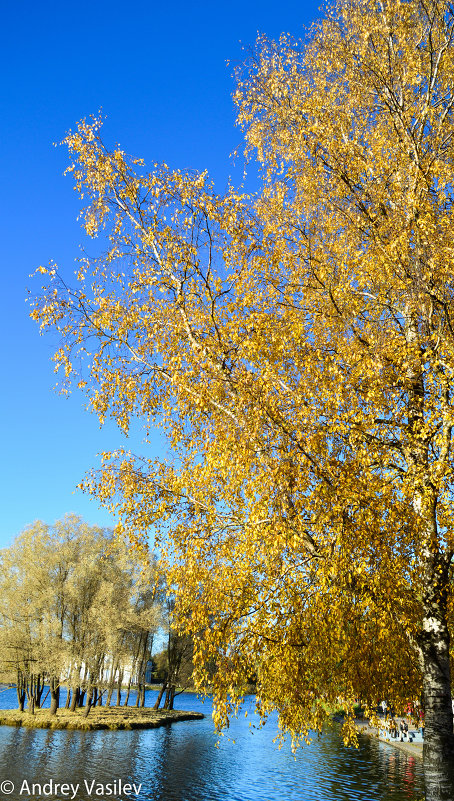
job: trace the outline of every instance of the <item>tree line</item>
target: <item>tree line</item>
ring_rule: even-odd
[[[45,688],[50,695],[50,714],[55,715],[59,707],[61,686],[67,687],[65,707],[74,710],[83,706],[87,716],[94,705],[113,702],[128,704],[132,681],[136,687],[136,706],[145,705],[145,673],[157,631],[164,621],[163,612],[165,589],[152,558],[134,554],[107,529],[89,526],[76,516],[68,516],[52,525],[37,522],[26,528],[10,547],[0,552],[0,668],[3,680],[15,683],[19,709],[32,712],[43,703]],[[165,690],[169,671],[164,671]]]

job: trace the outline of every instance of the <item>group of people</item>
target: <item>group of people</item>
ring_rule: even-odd
[[[410,718],[419,722],[419,728],[422,738],[424,738],[424,713],[417,703],[414,705],[409,703],[406,710],[407,720],[403,719],[397,722],[392,708],[389,710],[387,704],[384,700],[381,704],[383,715],[385,719],[384,730],[384,735],[393,739],[399,739],[402,743],[403,741],[412,742],[415,733],[410,731],[408,721]]]
[[[402,742],[406,740],[411,741],[412,739],[410,735],[408,723],[404,720],[400,720],[398,725],[394,717],[391,717],[386,723],[387,729],[391,738],[394,739],[398,739]]]

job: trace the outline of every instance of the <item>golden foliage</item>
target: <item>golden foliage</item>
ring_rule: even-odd
[[[215,723],[225,725],[251,675],[257,679],[257,708],[264,717],[277,708],[282,729],[298,739],[321,727],[327,706],[341,697],[348,706],[358,696],[372,704],[385,697],[400,705],[421,690],[420,636],[430,613],[445,621],[446,577],[453,549],[452,378],[454,370],[452,200],[454,129],[452,13],[447,2],[340,2],[312,30],[304,47],[284,36],[277,44],[262,38],[238,79],[236,102],[249,156],[259,159],[263,185],[257,197],[233,189],[216,196],[206,174],[185,173],[155,164],[150,173],[120,150],[107,151],[100,137],[100,121],[83,122],[66,138],[76,189],[90,201],[83,215],[86,233],[104,237],[108,248],[99,261],[80,263],[77,289],[66,288],[52,268],[48,287],[32,313],[43,329],[56,326],[63,338],[54,360],[68,380],[80,381],[102,423],[109,414],[125,432],[135,417],[161,426],[168,434],[173,461],[138,458],[123,452],[105,454],[102,467],[83,486],[119,513],[120,529],[139,539],[155,530],[178,600],[180,624],[197,638],[195,660],[198,685],[215,689]],[[354,737],[347,721],[344,737]]]

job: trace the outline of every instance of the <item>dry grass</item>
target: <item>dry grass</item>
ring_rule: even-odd
[[[198,720],[204,717],[202,713],[176,710],[168,711],[163,710],[155,711],[146,708],[138,709],[134,707],[93,707],[88,717],[84,717],[84,709],[73,712],[65,709],[59,709],[56,715],[51,716],[48,709],[37,710],[34,716],[26,711],[22,713],[17,710],[0,710],[0,725],[22,726],[36,728],[87,730],[106,729],[115,730],[145,728],[153,728],[184,720]]]

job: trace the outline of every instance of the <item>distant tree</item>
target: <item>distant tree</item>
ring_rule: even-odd
[[[120,685],[125,670],[140,673],[140,703],[144,702],[142,671],[145,651],[150,647],[152,636],[158,625],[160,612],[155,597],[156,570],[152,558],[147,570],[142,560],[132,556],[126,545],[115,539],[111,531],[88,526],[75,516],[68,516],[51,526],[38,522],[27,528],[1,556],[0,597],[0,668],[3,676],[16,682],[19,708],[23,710],[27,698],[27,708],[32,712],[40,706],[45,683],[49,684],[51,715],[56,713],[60,703],[60,686],[65,683],[68,689],[67,704],[72,710],[84,705],[87,716],[93,705],[101,702],[120,665]]]
[[[25,694],[31,711],[40,706],[45,677],[50,681],[51,703],[51,712],[57,708],[61,671],[66,659],[66,644],[63,638],[63,621],[65,613],[65,586],[70,564],[67,551],[64,557],[62,551],[65,547],[65,536],[59,527],[53,532],[45,524],[37,523],[24,531],[16,540],[12,547],[2,552],[2,577],[0,581],[1,596],[0,617],[1,622],[0,633],[3,643],[0,659],[5,668],[15,670],[18,693],[19,706],[23,707]],[[58,551],[55,547],[57,538],[61,546]]]
[[[175,697],[181,693],[188,687],[193,685],[192,677],[194,668],[193,661],[193,639],[187,634],[178,632],[173,625],[174,619],[175,600],[169,595],[164,604],[163,627],[166,632],[166,648],[155,655],[157,674],[162,682],[161,688],[153,708],[158,709],[164,696],[163,709],[173,709]],[[180,690],[176,691],[179,685]]]

